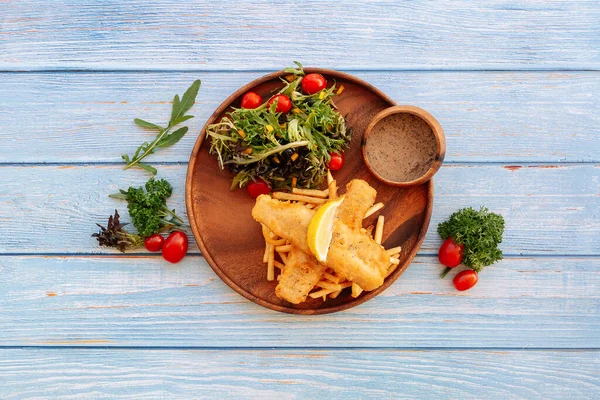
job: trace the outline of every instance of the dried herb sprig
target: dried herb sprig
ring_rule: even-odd
[[[122,252],[126,250],[137,248],[143,246],[145,240],[139,235],[131,233],[124,229],[125,223],[121,223],[119,219],[120,217],[116,208],[114,215],[109,216],[108,222],[106,228],[99,224],[95,224],[100,228],[100,231],[91,235],[93,237],[97,238],[100,246],[116,248]]]

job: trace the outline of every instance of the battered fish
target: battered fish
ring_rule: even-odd
[[[293,246],[288,256],[288,261],[280,276],[278,284],[276,288],[276,295],[280,298],[288,301],[294,304],[298,304],[305,301],[309,293],[319,281],[323,273],[327,267],[325,265],[318,263],[315,257],[306,253],[295,246]]]
[[[339,208],[334,224],[332,240],[329,249],[326,265],[360,286],[364,290],[369,291],[375,289],[383,284],[389,262],[389,257],[381,245],[377,244],[367,233],[361,232],[362,220],[366,212],[375,202],[376,191],[364,181],[356,179],[348,183],[345,198]],[[305,253],[310,254],[307,242],[308,226],[315,212],[299,204],[289,203],[276,200],[266,195],[260,195],[252,211],[253,218],[266,226],[277,235],[288,240]]]

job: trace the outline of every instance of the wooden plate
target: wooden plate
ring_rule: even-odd
[[[383,240],[384,247],[403,246],[399,268],[386,279],[383,286],[371,292],[364,292],[355,300],[347,289],[335,299],[308,299],[304,304],[294,305],[278,298],[275,294],[276,281],[270,282],[266,280],[266,265],[262,262],[264,243],[260,226],[250,215],[254,202],[245,190],[229,191],[232,173],[220,170],[215,158],[208,153],[209,141],[205,141],[206,127],[218,121],[233,106],[239,107],[242,95],[251,89],[266,99],[283,85],[279,78],[286,75],[283,71],[272,73],[256,80],[237,90],[216,109],[202,130],[191,155],[186,177],[186,203],[189,220],[195,238],[206,260],[221,279],[237,292],[255,303],[277,311],[298,314],[321,314],[344,310],[362,303],[376,296],[393,283],[406,269],[416,254],[423,240],[429,224],[433,202],[433,181],[412,188],[398,188],[385,185],[370,174],[365,165],[361,153],[361,143],[365,130],[374,115],[382,110],[395,104],[388,96],[369,84],[353,76],[332,70],[306,68],[305,73],[317,72],[323,74],[330,84],[334,81],[339,85],[344,85],[345,90],[334,100],[342,115],[346,116],[348,127],[352,128],[353,135],[350,148],[345,151],[345,166],[334,175],[341,193],[345,192],[345,185],[353,178],[364,179],[377,190],[377,201],[386,204],[382,212],[385,217]],[[375,222],[375,215],[365,220],[365,226]]]

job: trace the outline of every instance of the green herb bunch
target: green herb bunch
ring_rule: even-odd
[[[485,267],[503,258],[502,251],[497,247],[501,243],[505,225],[504,218],[500,215],[491,212],[486,208],[482,206],[478,212],[471,207],[460,210],[451,215],[448,221],[438,224],[438,232],[444,241],[450,237],[458,245],[464,245],[463,256],[462,262],[467,267],[479,272]]]
[[[111,194],[109,197],[126,200],[128,204],[128,210],[134,226],[141,237],[145,238],[153,234],[165,231],[181,225],[183,221],[175,212],[167,207],[166,202],[172,193],[172,186],[164,179],[155,180],[152,177],[145,185],[145,190],[141,187],[137,188],[131,187],[126,191],[121,189],[119,193]]]
[[[231,190],[244,186],[252,180],[262,179],[275,189],[290,188],[295,177],[298,187],[314,188],[321,184],[326,175],[326,166],[330,159],[330,153],[343,151],[347,146],[351,138],[351,133],[346,128],[345,118],[337,111],[333,101],[336,90],[335,85],[312,95],[306,95],[300,92],[299,86],[304,75],[303,66],[297,62],[298,68],[289,68],[284,70],[290,74],[286,79],[282,79],[284,86],[277,94],[286,94],[292,100],[292,110],[286,114],[276,112],[276,102],[269,107],[266,102],[255,109],[235,108],[217,123],[208,126],[207,133],[211,138],[210,153],[216,156],[221,169],[227,168],[236,174],[232,182]]]
[[[198,92],[201,84],[200,80],[196,80],[186,91],[180,99],[178,94],[174,96],[170,121],[166,127],[163,127],[137,118],[133,121],[139,126],[147,129],[159,131],[153,142],[144,142],[136,151],[132,157],[126,154],[121,157],[127,164],[124,169],[128,169],[134,166],[137,166],[151,173],[153,176],[157,174],[157,170],[153,167],[145,163],[140,162],[147,156],[154,153],[157,148],[163,148],[171,146],[177,143],[188,131],[188,127],[184,126],[170,133],[171,129],[177,125],[194,117],[193,115],[185,115],[194,104]]]

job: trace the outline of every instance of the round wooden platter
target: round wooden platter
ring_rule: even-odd
[[[241,295],[260,305],[278,311],[296,314],[322,314],[344,310],[362,303],[376,296],[388,287],[403,273],[415,256],[424,238],[429,224],[433,202],[433,181],[409,188],[401,188],[385,185],[374,177],[365,166],[361,151],[361,142],[366,128],[373,117],[382,110],[395,104],[388,96],[369,84],[348,74],[326,69],[305,68],[305,73],[318,72],[325,76],[329,84],[343,85],[345,90],[334,98],[334,102],[352,130],[352,140],[350,146],[345,152],[345,166],[334,174],[341,194],[345,192],[345,186],[351,179],[362,178],[377,190],[377,202],[383,202],[385,206],[381,213],[385,218],[383,244],[386,249],[401,245],[400,266],[388,277],[380,288],[370,292],[364,292],[357,298],[351,297],[350,290],[346,289],[335,299],[309,299],[304,303],[295,305],[280,299],[275,294],[276,281],[271,282],[266,280],[267,267],[262,261],[264,245],[260,224],[254,220],[250,214],[255,201],[243,190],[229,191],[233,173],[220,170],[215,157],[208,153],[209,141],[205,139],[207,126],[218,121],[233,107],[239,107],[242,95],[251,89],[266,99],[283,86],[280,78],[287,74],[282,71],[272,73],[247,84],[228,97],[213,113],[202,130],[191,155],[186,177],[186,203],[190,224],[196,241],[208,263],[222,280]],[[365,220],[365,227],[375,222],[377,213]]]

